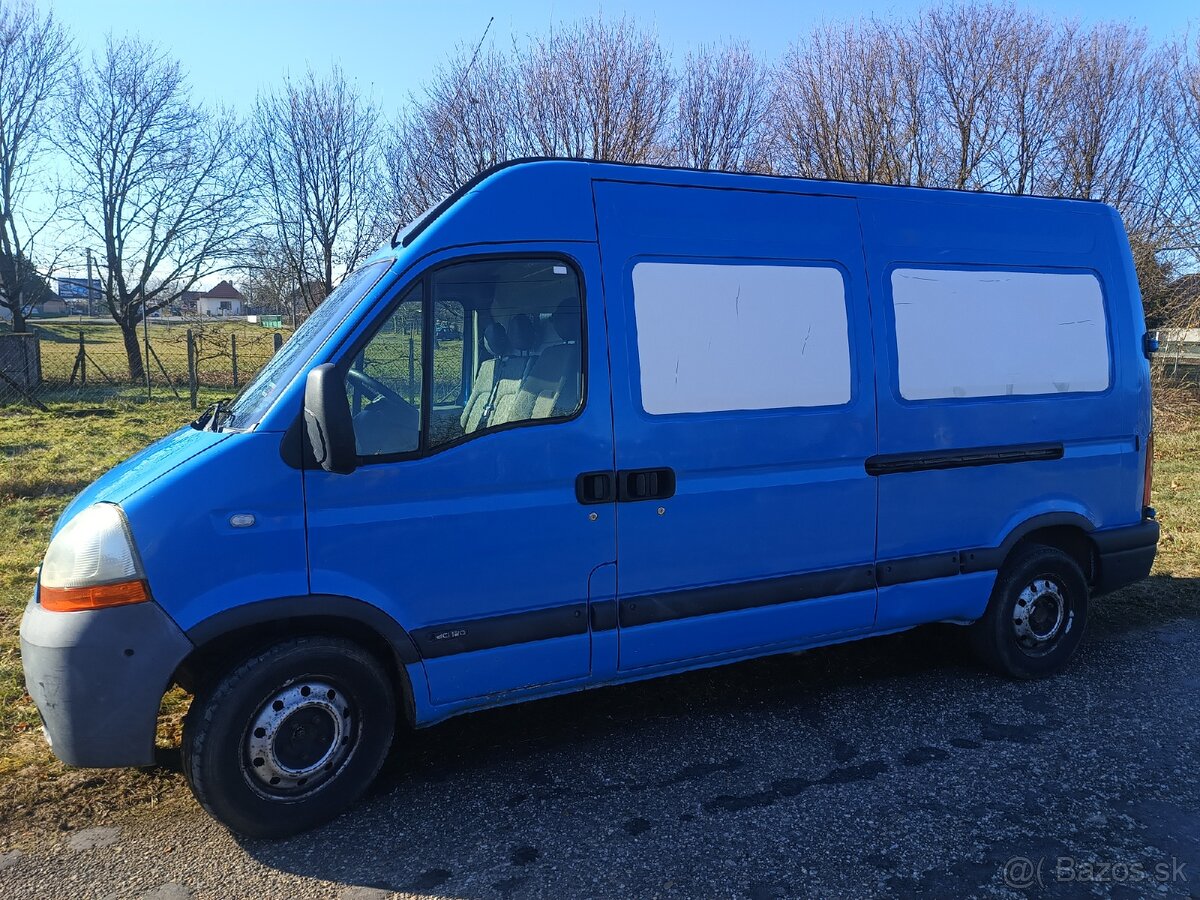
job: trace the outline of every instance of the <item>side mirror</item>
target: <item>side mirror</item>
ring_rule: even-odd
[[[303,415],[307,440],[313,457],[325,471],[348,475],[356,469],[358,459],[350,407],[343,379],[332,364],[323,364],[310,371],[306,380]]]

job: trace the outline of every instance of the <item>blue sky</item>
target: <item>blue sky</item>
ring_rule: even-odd
[[[138,34],[184,61],[198,98],[245,108],[259,89],[277,83],[286,71],[303,72],[307,64],[320,71],[335,61],[389,111],[399,105],[410,90],[418,89],[425,74],[459,44],[475,45],[491,16],[495,16],[490,38],[503,46],[530,33],[596,13],[602,7],[593,0],[528,0],[508,4],[478,0],[435,0],[423,2],[363,0],[318,3],[309,0],[91,0],[43,0],[72,28],[85,52],[101,46],[105,32]],[[822,19],[907,13],[925,4],[914,2],[874,3],[846,0],[834,4],[797,0],[720,0],[657,0],[645,3],[610,2],[601,4],[607,16],[627,12],[656,27],[665,46],[680,55],[697,44],[744,38],[765,57],[777,57],[796,35]],[[1190,20],[1200,28],[1200,5],[1174,0],[1042,0],[1024,5],[1054,16],[1096,20],[1119,20],[1146,27],[1154,39],[1166,40],[1186,32]]]

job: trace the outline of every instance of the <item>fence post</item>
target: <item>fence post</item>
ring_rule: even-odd
[[[196,410],[197,406],[198,379],[196,368],[196,351],[193,331],[189,328],[186,334],[188,375],[189,389],[191,408]]]
[[[231,346],[232,372],[233,389],[237,390],[239,386],[239,381],[238,360],[236,334],[230,334]]]
[[[85,347],[85,337],[82,328],[79,333],[79,352],[80,380],[81,386],[87,387],[87,359]]]
[[[413,385],[415,376],[414,365],[414,359],[415,347],[414,334],[410,330],[409,334],[408,365],[408,383],[410,391]]]
[[[282,333],[277,331],[273,335],[273,352],[277,352],[281,349],[283,342]]]

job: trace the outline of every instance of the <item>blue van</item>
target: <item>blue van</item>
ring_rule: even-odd
[[[20,630],[27,682],[57,756],[75,766],[152,765],[159,701],[172,683],[194,692],[181,746],[185,772],[199,803],[236,833],[275,837],[315,826],[352,804],[374,778],[398,733],[482,708],[945,622],[958,623],[985,662],[1005,675],[1026,679],[1059,672],[1081,643],[1091,599],[1148,575],[1160,532],[1149,503],[1152,438],[1146,330],[1129,247],[1117,213],[1098,203],[558,160],[528,160],[489,170],[423,216],[342,283],[238,396],[120,465],[81,493],[59,520]]]

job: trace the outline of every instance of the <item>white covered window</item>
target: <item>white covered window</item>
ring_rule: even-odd
[[[634,301],[643,410],[651,414],[661,414],[824,406],[848,403],[851,396],[850,358],[844,281],[838,268],[812,266],[642,262],[633,269]]]
[[[891,276],[901,396],[910,400],[1104,391],[1109,385],[1109,357],[1104,303],[1100,283],[1094,275],[1003,271],[999,270],[895,269]]]

